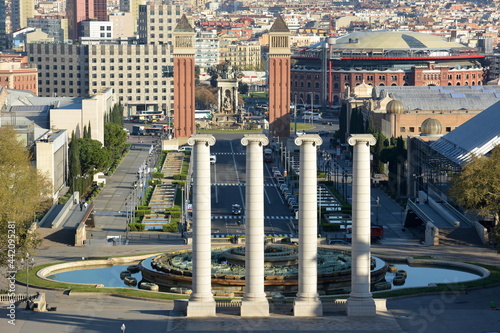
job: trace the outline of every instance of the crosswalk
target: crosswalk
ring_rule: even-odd
[[[246,186],[246,184],[242,183],[214,183],[210,185],[213,186]],[[271,183],[265,183],[262,185],[269,187],[275,187],[278,185]]]
[[[244,221],[245,219],[245,215],[213,215],[211,218],[214,220],[239,220]],[[287,220],[293,219],[295,217],[288,215],[284,215],[286,216],[264,216],[264,219],[267,220],[286,219]]]
[[[216,153],[212,153],[212,154],[220,156],[223,155],[246,155],[246,153],[242,152],[215,152]]]
[[[291,234],[265,234],[265,237],[286,237],[291,238],[296,237],[295,235]],[[222,234],[214,233],[210,235],[213,238],[226,238],[226,236],[235,236],[235,234]]]

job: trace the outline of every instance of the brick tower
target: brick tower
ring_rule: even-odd
[[[194,119],[195,109],[195,61],[194,56],[195,54],[194,41],[195,32],[189,23],[185,15],[183,15],[180,20],[173,33],[174,81],[174,134],[175,138],[188,138],[195,133],[195,123]]]
[[[269,114],[270,136],[275,137],[289,137],[290,135],[290,38],[290,31],[287,26],[282,17],[278,15],[269,32],[270,39],[269,50]]]

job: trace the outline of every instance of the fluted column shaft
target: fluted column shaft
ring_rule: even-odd
[[[352,216],[352,270],[350,299],[348,301],[348,315],[374,315],[375,308],[370,289],[370,259],[371,233],[370,176],[370,145],[374,145],[376,141],[374,137],[370,134],[353,134],[348,140],[349,145],[354,146],[353,167],[352,198],[353,205]]]
[[[322,139],[317,135],[303,135],[295,139],[295,143],[300,147],[300,168],[299,191],[299,260],[298,291],[296,300],[294,306],[294,316],[322,316],[322,310],[317,291],[317,235],[318,231],[317,208],[317,146],[321,145]]]
[[[190,297],[187,312],[188,316],[196,317],[215,316],[215,303],[211,289],[211,194],[210,163],[209,159],[210,153],[210,146],[215,143],[214,137],[210,135],[193,135],[188,139],[188,143],[194,146],[193,151],[193,238],[192,265],[192,293]]]
[[[269,308],[264,289],[264,188],[263,165],[263,146],[268,144],[268,139],[263,135],[259,134],[257,135],[246,135],[241,141],[246,148],[246,202],[245,212],[246,234],[245,265],[245,293],[242,302],[241,315],[250,317],[259,316],[269,316]]]

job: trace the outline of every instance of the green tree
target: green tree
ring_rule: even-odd
[[[249,88],[248,84],[240,82],[238,86],[238,90],[240,94],[245,95],[248,93],[249,89]]]
[[[39,245],[35,232],[28,230],[35,218],[36,214],[41,213],[49,207],[51,200],[50,181],[36,169],[32,165],[30,153],[18,138],[16,131],[11,127],[1,127],[0,128],[0,250],[0,266],[6,266],[10,270],[15,270],[15,260],[34,249]]]
[[[72,132],[71,141],[69,145],[69,181],[72,191],[82,191],[80,184],[80,179],[76,177],[81,176],[82,172],[80,161],[80,150],[79,141],[75,138],[75,134],[76,133]]]
[[[500,232],[499,228],[500,208],[500,146],[496,146],[488,157],[483,156],[479,157],[474,156],[462,169],[461,173],[454,175],[449,192],[450,196],[455,199],[458,204],[466,209],[472,210],[476,211],[485,216],[489,216],[494,218],[496,230],[494,232],[498,238]],[[500,238],[497,242],[499,245],[498,250],[500,254]]]
[[[126,133],[120,125],[110,122],[106,122],[104,130],[104,145],[112,155],[110,156],[114,159],[118,158],[125,148],[125,145],[127,141]]]
[[[111,155],[109,151],[104,147],[102,145],[100,141],[89,139],[85,139],[81,138],[83,139],[78,139],[80,148],[80,161],[81,165],[82,173],[90,176],[98,172],[106,171],[111,164]]]

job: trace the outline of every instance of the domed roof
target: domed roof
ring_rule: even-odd
[[[386,50],[393,49],[400,49],[404,50],[411,49],[445,49],[468,48],[468,47],[459,43],[449,42],[438,36],[410,31],[362,31],[349,34],[338,38],[333,46],[334,49],[382,49]]]
[[[421,125],[421,134],[424,135],[437,135],[442,133],[442,126],[438,119],[434,118],[426,118]]]
[[[404,113],[404,106],[402,102],[397,100],[393,100],[389,102],[388,102],[386,106],[386,112],[390,114],[400,114]]]

